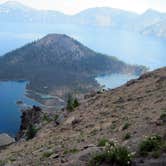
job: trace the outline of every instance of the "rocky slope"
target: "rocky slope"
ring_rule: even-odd
[[[0,57],[0,80],[26,80],[30,82],[27,86],[28,90],[32,90],[31,97],[37,98],[38,94],[34,92],[49,94],[58,99],[58,97],[65,99],[66,94],[71,93],[79,94],[80,93],[85,93],[91,90],[93,90],[99,87],[96,81],[95,82],[95,77],[101,74],[110,73],[130,73],[139,74],[145,71],[145,68],[141,66],[134,66],[128,65],[114,57],[101,54],[94,51],[88,48],[72,38],[66,35],[54,34],[50,34],[39,40],[32,43],[28,44],[21,48],[8,53],[2,57]],[[57,105],[65,104],[61,102],[63,100],[58,100]]]
[[[138,152],[140,142],[149,136],[156,135],[163,137],[165,140],[166,130],[165,120],[166,104],[166,67],[155,71],[144,74],[139,79],[130,81],[123,86],[110,91],[102,92],[91,95],[87,95],[83,101],[81,101],[81,105],[72,112],[69,112],[65,110],[61,110],[64,118],[59,125],[55,123],[57,119],[51,120],[44,123],[42,128],[38,132],[34,139],[27,141],[21,141],[8,147],[0,152],[0,160],[2,164],[7,163],[12,166],[25,165],[41,165],[70,166],[84,166],[88,165],[88,161],[93,153],[101,150],[98,146],[100,140],[104,138],[110,140],[116,141],[121,145],[126,146],[132,152]],[[137,156],[136,154],[135,165],[142,166],[161,165],[166,164],[164,150],[159,155],[144,157]],[[128,133],[129,137],[125,137]]]

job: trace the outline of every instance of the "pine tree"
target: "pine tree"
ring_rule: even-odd
[[[74,107],[73,109],[73,99],[71,95],[71,94],[68,95],[67,104],[67,110],[72,111],[73,111]]]
[[[37,132],[37,129],[33,126],[35,125],[30,124],[27,131],[26,136],[27,136],[27,140],[34,138]]]
[[[73,104],[74,109],[75,108],[79,106],[79,102],[78,102],[77,98],[75,98]]]

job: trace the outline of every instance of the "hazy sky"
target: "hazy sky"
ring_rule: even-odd
[[[164,12],[166,12],[166,0],[16,0],[18,1],[25,4],[30,6],[34,8],[43,9],[48,9],[61,11],[65,13],[72,14],[76,13],[87,8],[94,7],[99,7],[106,6],[123,9],[133,11],[140,13],[144,12],[146,9],[151,8]],[[8,0],[0,0],[0,3],[7,1]]]

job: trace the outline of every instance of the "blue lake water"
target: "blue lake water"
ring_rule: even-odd
[[[104,89],[113,89],[118,87],[124,84],[128,81],[132,79],[136,79],[137,77],[138,76],[127,74],[112,74],[110,75],[100,76],[96,78],[96,81],[102,86],[103,86]]]
[[[37,103],[31,100],[24,95],[25,94],[25,90],[26,82],[13,82],[7,81],[9,82],[0,82],[0,133],[7,133],[13,136],[16,134],[20,126],[20,118],[21,114],[19,106],[15,103],[18,101],[20,101],[20,100],[29,105],[37,104]]]
[[[148,66],[151,70],[161,67],[166,66],[166,39],[159,38],[152,36],[144,36],[137,33],[114,29],[108,28],[88,27],[84,26],[70,25],[63,25],[25,24],[20,25],[12,23],[4,24],[0,23],[0,55],[17,48],[27,43],[38,39],[44,36],[49,33],[61,33],[66,34],[73,37],[83,43],[83,44],[96,51],[115,56],[124,61],[131,64],[135,64],[144,65]],[[22,100],[29,104],[34,104],[33,101],[24,96],[26,83],[24,82],[0,82],[0,133],[5,132],[14,135],[17,131],[19,127],[20,123],[20,116],[21,114],[17,105],[16,104],[16,100]],[[135,76],[114,74],[115,75],[103,76],[97,77],[96,79],[101,85],[105,85],[105,87],[111,89],[119,86],[123,84],[129,80],[135,78]]]

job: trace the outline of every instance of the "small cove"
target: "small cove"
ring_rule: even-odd
[[[19,129],[21,118],[20,120],[21,113],[20,109],[23,108],[34,105],[38,105],[38,103],[25,96],[27,82],[21,81],[22,82],[7,81],[3,81],[5,82],[0,82],[0,133],[7,133],[12,136],[16,136],[15,135]],[[24,103],[18,105],[18,101]],[[21,108],[20,107],[21,105]]]

